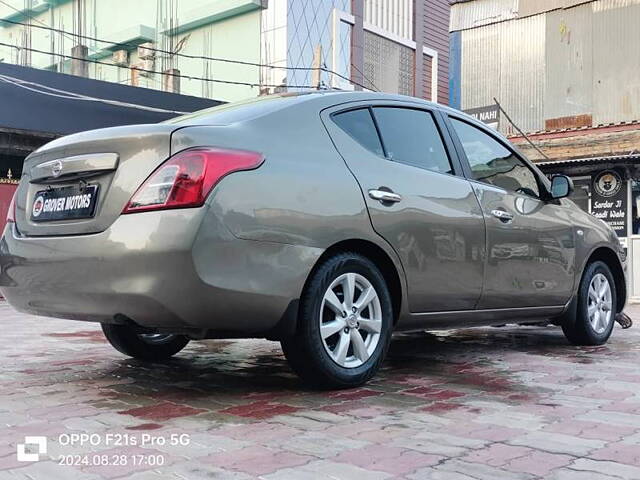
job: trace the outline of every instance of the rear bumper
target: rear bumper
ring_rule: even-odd
[[[261,335],[277,326],[291,302],[298,298],[308,272],[322,251],[312,248],[236,239],[205,207],[198,209],[173,210],[120,216],[105,232],[90,235],[57,237],[20,237],[12,224],[7,226],[0,244],[0,290],[12,306],[19,310],[39,315],[88,321],[113,322],[125,317],[144,327],[167,328],[176,331],[203,330],[197,334],[211,337],[232,335],[245,336]]]

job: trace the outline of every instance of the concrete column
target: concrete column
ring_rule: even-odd
[[[424,78],[425,65],[423,52],[424,40],[424,26],[425,4],[425,0],[414,0],[413,17],[413,30],[414,40],[416,43],[415,60],[414,83],[414,96],[421,98],[423,98],[425,89]]]
[[[322,45],[318,44],[314,50],[314,55],[312,65],[312,81],[311,83],[315,88],[320,89],[322,80],[322,72],[320,69],[322,65]]]
[[[71,56],[74,57],[71,62],[71,74],[74,75],[89,78],[89,63],[86,61],[88,57],[88,47],[84,45],[77,45],[72,48],[71,52]]]
[[[164,72],[163,79],[163,90],[169,92],[176,93],[180,93],[180,69],[169,69]]]
[[[352,64],[351,69],[351,77],[354,82],[361,85],[365,84],[363,75],[364,69],[364,30],[363,26],[364,16],[364,0],[352,0],[352,11],[355,21],[352,32],[352,37],[351,60]],[[362,90],[362,88],[356,85],[355,90]]]

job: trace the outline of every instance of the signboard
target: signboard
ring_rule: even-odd
[[[615,231],[618,237],[627,237],[627,183],[619,172],[612,170],[607,170],[594,175],[592,182],[591,213],[596,217],[608,223]]]
[[[492,104],[492,105],[470,109],[464,111],[464,112],[494,129],[497,130],[499,126],[500,114],[500,110],[497,104]]]
[[[5,170],[4,159],[0,154],[0,183],[17,184],[19,183],[19,178],[14,178],[14,174],[12,168],[10,167]]]

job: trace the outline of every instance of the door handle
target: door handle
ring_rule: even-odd
[[[507,223],[513,220],[514,216],[512,213],[506,211],[506,210],[499,209],[495,209],[491,211],[491,214],[495,217],[504,222]]]
[[[387,202],[396,203],[402,201],[402,196],[398,194],[389,191],[374,189],[368,191],[369,195],[372,199],[377,200],[381,202]]]

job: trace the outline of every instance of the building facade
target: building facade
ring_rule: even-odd
[[[0,5],[0,57],[4,62],[84,76],[95,79],[228,101],[257,95],[259,80],[256,64],[260,62],[260,32],[261,16],[266,0],[135,0],[4,0]],[[240,59],[249,64],[207,61],[199,57]],[[77,61],[86,57],[87,62]]]
[[[301,90],[320,87],[345,89],[360,88],[412,95],[445,103],[448,99],[448,46],[449,0],[135,0],[3,0],[0,4],[0,59],[4,62],[84,76],[95,79],[227,101],[233,101],[282,90]]]
[[[271,0],[263,15],[262,32],[262,63],[268,65],[262,72],[261,78],[264,83],[286,86],[294,90],[300,86],[320,84],[325,87],[345,89],[368,89],[414,96],[444,103],[448,103],[448,60],[449,54],[448,31],[450,6],[448,0]],[[311,66],[324,67],[319,76],[306,69]],[[278,69],[274,67],[290,67],[290,69]],[[276,91],[277,87],[266,91]]]
[[[468,0],[456,2],[451,11],[451,105],[477,115],[484,115],[547,174],[563,173],[573,177],[576,188],[573,199],[582,208],[608,223],[614,228],[629,256],[629,275],[631,297],[640,298],[640,46],[637,27],[640,23],[640,0]],[[536,149],[518,132],[518,128],[525,132]],[[504,108],[504,112],[497,110],[496,101]]]

